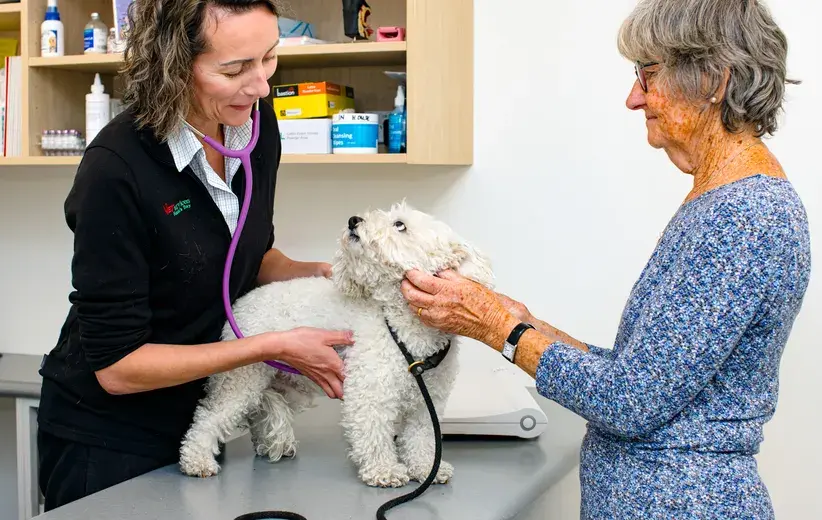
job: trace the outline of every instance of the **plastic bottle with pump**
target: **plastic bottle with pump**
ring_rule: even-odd
[[[389,130],[388,133],[388,153],[406,153],[406,107],[404,89],[402,85],[399,85],[394,104],[394,110],[389,114],[388,121]]]
[[[86,94],[86,144],[90,144],[98,133],[110,120],[110,95],[104,92],[104,86],[101,82],[99,73],[96,73],[94,82],[91,87],[91,93]]]
[[[44,19],[41,25],[41,57],[52,57],[64,55],[64,29],[57,6],[57,0],[48,0],[47,7]]]

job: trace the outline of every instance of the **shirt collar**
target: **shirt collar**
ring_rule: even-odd
[[[203,147],[196,135],[187,125],[180,123],[177,127],[168,137],[168,145],[172,155],[176,168],[180,173],[187,166],[188,166]],[[242,126],[225,126],[225,145],[231,149],[241,149],[248,145],[251,138],[252,120],[250,117]]]

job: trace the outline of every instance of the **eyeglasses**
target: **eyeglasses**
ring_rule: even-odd
[[[647,77],[644,69],[650,66],[657,65],[657,62],[641,63],[638,60],[635,64],[635,73],[639,81],[639,83],[644,92],[648,93],[648,88]]]

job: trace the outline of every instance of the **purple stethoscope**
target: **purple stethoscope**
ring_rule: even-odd
[[[247,216],[251,199],[252,185],[251,153],[258,141],[260,126],[260,121],[259,98],[252,113],[252,130],[250,142],[242,150],[234,150],[226,147],[200,132],[183,119],[185,125],[223,156],[240,159],[245,175],[245,190],[240,213],[236,229],[231,241],[224,269],[222,284],[222,296],[226,315],[230,325],[236,337],[240,339],[244,337],[235,320],[232,310],[229,295],[229,280],[232,265],[238,242],[242,232]],[[298,370],[288,365],[275,361],[268,361],[264,363],[281,370],[296,374],[301,374]]]
[[[234,318],[229,297],[229,278],[234,255],[247,215],[251,197],[252,177],[250,156],[258,140],[260,123],[259,98],[252,113],[252,134],[249,143],[241,150],[229,149],[198,131],[185,121],[186,125],[219,153],[223,156],[240,159],[245,173],[245,192],[237,226],[229,248],[223,275],[222,291],[225,313],[232,329],[237,338],[244,338]],[[438,470],[442,451],[439,425],[434,407],[420,375],[416,376],[431,415],[435,434],[435,463],[427,478],[414,491],[388,501],[377,510],[378,520],[385,520],[385,513],[390,509],[415,498],[420,495],[431,485]],[[304,516],[288,511],[260,511],[239,516],[235,520],[279,519],[306,520]],[[295,374],[302,374],[291,366],[274,361],[264,361],[271,366]]]

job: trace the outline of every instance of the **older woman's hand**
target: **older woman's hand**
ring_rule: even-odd
[[[531,323],[535,320],[527,307],[523,304],[501,293],[497,293],[496,295],[505,309],[520,321]]]
[[[441,272],[438,276],[431,276],[416,269],[407,273],[401,287],[402,293],[410,304],[411,308],[420,318],[423,323],[444,332],[460,335],[481,341],[493,347],[500,348],[508,334],[520,321],[508,311],[497,293],[450,270]]]

